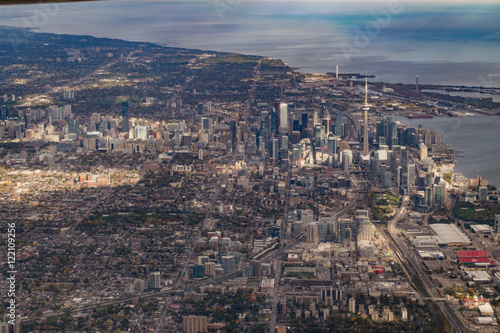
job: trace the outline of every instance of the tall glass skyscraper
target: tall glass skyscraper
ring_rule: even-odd
[[[342,139],[342,125],[344,120],[343,119],[342,112],[339,112],[336,117],[336,124],[335,131],[335,135],[341,137]]]
[[[122,103],[122,132],[129,132],[129,102],[127,101],[123,102]]]

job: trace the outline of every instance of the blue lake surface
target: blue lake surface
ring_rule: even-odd
[[[170,46],[263,55],[282,59],[305,72],[333,72],[338,64],[341,72],[356,72],[376,75],[378,80],[389,82],[414,82],[418,73],[420,83],[429,83],[483,86],[500,86],[500,4],[490,3],[461,4],[441,3],[409,3],[394,1],[368,2],[288,2],[225,0],[201,1],[121,1],[45,4],[1,7],[0,25],[37,27],[42,32],[81,34],[130,40],[156,42]]]
[[[457,163],[455,166],[455,171],[460,172],[470,178],[472,178],[478,175],[489,180],[492,185],[500,186],[500,117],[496,116],[481,116],[471,117],[435,117],[432,119],[410,119],[403,117],[393,116],[393,120],[397,120],[408,126],[417,127],[420,125],[427,129],[437,130],[441,132],[443,142],[450,143],[455,149],[464,150],[463,157],[457,157]]]

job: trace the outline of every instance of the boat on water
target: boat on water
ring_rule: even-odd
[[[418,119],[422,118],[427,119],[433,118],[433,115],[410,115],[408,116],[407,117],[407,118],[412,119]]]

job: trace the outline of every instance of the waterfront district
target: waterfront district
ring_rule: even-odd
[[[164,47],[159,45],[80,36],[44,34],[3,26],[0,30],[0,208],[2,217],[3,253],[7,253],[7,225],[16,225],[16,326],[0,322],[0,330],[20,332],[356,332],[498,332],[500,273],[498,266],[500,207],[497,188],[479,175],[471,180],[453,171],[461,152],[442,140],[440,132],[411,127],[392,120],[391,115],[410,117],[468,117],[480,112],[495,116],[500,106],[489,99],[465,98],[422,92],[422,88],[461,89],[467,88],[368,83],[362,74],[346,74],[336,67],[329,74],[304,74],[280,61],[266,57]],[[2,290],[8,290],[8,257],[4,257]],[[3,293],[2,313],[8,314],[7,293]]]

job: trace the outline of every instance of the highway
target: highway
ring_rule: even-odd
[[[94,304],[73,309],[69,312],[74,315],[99,307],[110,305],[122,304],[138,299],[144,300],[146,299],[166,297],[177,293],[195,290],[201,286],[211,284],[216,285],[221,283],[241,276],[243,271],[240,269],[231,273],[216,277],[211,279],[198,281],[181,288],[173,289],[168,289],[160,291],[139,294],[129,297],[119,299],[100,302]],[[57,317],[63,315],[65,311],[61,311],[45,316],[41,316],[27,319],[23,319],[21,323],[24,324],[32,323],[38,320],[47,320],[48,318]]]

